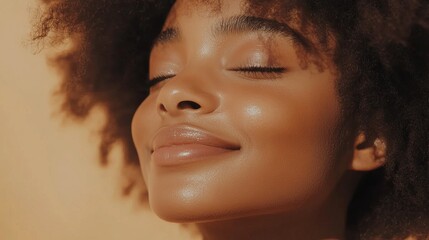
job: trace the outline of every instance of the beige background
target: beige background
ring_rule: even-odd
[[[161,221],[149,211],[139,206],[134,198],[123,198],[120,194],[121,177],[119,151],[113,154],[111,164],[105,168],[101,168],[97,161],[97,131],[102,115],[96,113],[82,125],[64,122],[55,112],[57,100],[51,95],[58,84],[58,77],[53,69],[47,66],[45,58],[48,53],[45,51],[36,55],[34,48],[28,45],[28,39],[32,12],[36,6],[34,0],[0,0],[0,240],[50,240],[101,239],[105,240],[164,239],[190,239],[189,233],[177,225]]]

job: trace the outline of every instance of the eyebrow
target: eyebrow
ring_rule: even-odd
[[[304,47],[307,51],[311,51],[311,42],[299,32],[295,30],[287,24],[279,22],[273,19],[269,19],[260,17],[241,15],[235,16],[225,19],[223,19],[213,26],[211,30],[211,35],[214,37],[225,34],[236,34],[250,32],[265,32],[273,34],[279,34],[290,39]],[[181,36],[181,32],[179,28],[175,27],[169,27],[162,31],[154,41],[154,46],[180,40]]]
[[[180,35],[181,35],[179,30],[177,27],[171,28],[167,28],[164,30],[155,38],[153,46],[155,46],[159,44],[164,44],[166,43],[175,41],[180,39]]]
[[[310,41],[307,39],[300,33],[289,26],[288,24],[279,22],[273,19],[269,19],[260,17],[241,15],[222,20],[217,24],[216,24],[212,30],[214,36],[221,34],[235,34],[249,32],[265,32],[273,34],[279,34],[292,40],[300,44],[307,49],[311,48],[310,47]]]

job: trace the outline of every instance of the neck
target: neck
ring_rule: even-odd
[[[196,224],[202,235],[204,240],[221,240],[251,239],[255,240],[260,239],[285,239],[304,240],[323,239],[336,240],[344,239],[345,227],[346,211],[338,211],[338,207],[335,211],[327,211],[332,209],[325,210],[317,212],[295,214],[283,213],[255,216],[229,220]]]
[[[195,224],[202,235],[204,240],[235,240],[239,239],[254,240],[263,240],[267,239],[274,240],[278,239],[311,240],[344,240],[346,235],[346,227],[347,209],[355,188],[361,176],[361,173],[353,173],[344,176],[337,187],[324,203],[311,209],[299,210],[295,212],[283,212],[272,214],[260,215],[233,219],[221,221],[206,222]]]
[[[348,205],[352,196],[355,186],[359,179],[360,175],[346,175],[339,184],[334,192],[321,204],[315,207],[297,210],[294,212],[282,212],[271,214],[253,216],[220,221],[206,222],[195,224],[205,240],[230,240],[245,239],[251,240],[268,239],[272,240],[281,239],[308,240],[341,240],[345,239],[346,231],[346,221]]]

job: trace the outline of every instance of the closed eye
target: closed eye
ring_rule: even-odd
[[[245,67],[229,68],[228,70],[232,71],[249,72],[263,72],[280,73],[284,73],[286,70],[286,68],[280,67],[262,66],[248,66],[250,67]]]
[[[287,69],[283,67],[261,66],[248,66],[246,67],[229,68],[228,70],[231,71],[240,72],[245,74],[250,75],[256,78],[270,78],[278,76],[280,74],[284,73]],[[149,79],[148,84],[147,83],[148,88],[151,88],[161,82],[170,78],[175,77],[175,74],[166,74],[164,75],[160,75]]]
[[[174,74],[168,74],[164,75],[160,75],[150,79],[149,80],[147,84],[148,88],[151,88],[161,82],[170,78],[174,77],[176,75]]]
[[[259,79],[265,79],[263,78],[270,79],[277,78],[281,77],[282,74],[286,72],[287,69],[283,67],[263,66],[248,66],[244,67],[230,68],[228,70],[230,71],[239,72],[243,74],[252,78]]]

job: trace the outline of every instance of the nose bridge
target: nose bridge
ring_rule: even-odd
[[[183,114],[207,114],[215,111],[218,107],[220,102],[215,90],[210,83],[209,76],[202,76],[201,71],[183,71],[174,77],[166,82],[160,90],[157,100],[157,110],[161,116],[167,116],[165,115],[175,116]]]

